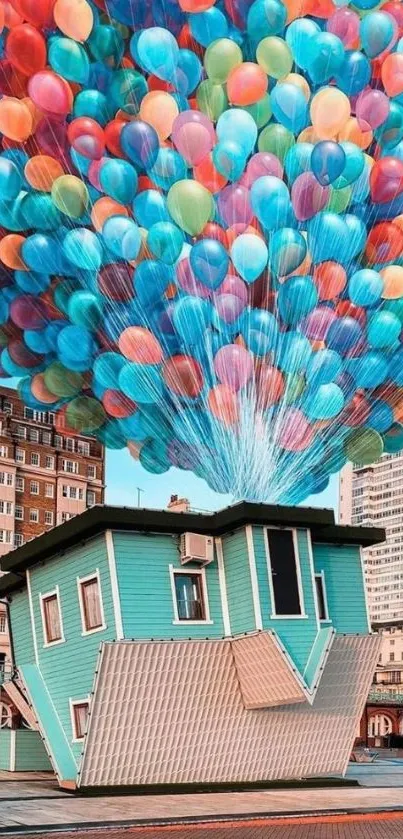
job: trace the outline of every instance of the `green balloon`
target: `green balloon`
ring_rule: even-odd
[[[3,328],[0,328],[0,347],[4,347],[8,345],[9,339],[6,333],[7,332],[4,332]]]
[[[291,131],[279,124],[270,124],[261,131],[258,140],[258,149],[262,152],[270,152],[275,155],[283,162],[286,155],[289,150],[295,143],[295,138]]]
[[[283,78],[291,72],[293,65],[293,57],[291,51],[283,38],[273,36],[263,38],[258,45],[256,51],[256,56],[257,62],[265,71],[271,77],[277,79]]]
[[[50,45],[48,55],[49,63],[53,70],[67,80],[79,84],[87,84],[90,67],[88,56],[83,46],[72,39],[67,37],[53,37],[50,41]]]
[[[304,376],[297,374],[291,373],[286,375],[286,387],[284,397],[286,404],[290,404],[296,401],[300,397],[303,392],[305,388],[305,381]]]
[[[209,78],[200,83],[196,95],[197,104],[200,110],[215,122],[219,117],[228,107],[228,99],[224,87],[219,84],[214,84]]]
[[[103,311],[102,300],[90,291],[82,290],[77,290],[71,297],[68,304],[68,314],[71,322],[78,326],[81,326],[93,331],[97,330],[101,321]]]
[[[196,181],[192,180],[181,180],[172,185],[168,193],[167,200],[168,209],[172,217],[179,227],[190,235],[195,236],[201,232],[208,221],[213,217],[214,209],[214,201],[212,195],[206,188]]]
[[[51,195],[53,202],[58,209],[66,215],[72,218],[80,218],[86,211],[89,201],[89,196],[87,188],[83,181],[78,177],[71,175],[62,175],[54,181],[52,186]]]
[[[270,100],[270,96],[266,94],[254,104],[248,106],[244,106],[242,110],[245,110],[252,116],[256,123],[258,129],[262,128],[267,125],[272,116],[272,112]]]
[[[66,410],[66,423],[76,430],[81,431],[86,431],[91,432],[101,427],[107,418],[103,406],[97,399],[86,396],[78,396],[69,403]]]
[[[67,309],[71,294],[76,290],[78,290],[83,287],[78,280],[74,278],[68,278],[58,283],[53,292],[53,302],[62,314],[67,315]]]
[[[63,398],[76,396],[81,391],[84,381],[84,377],[80,373],[68,370],[59,361],[54,361],[44,372],[43,376],[45,384],[49,391],[59,398]]]
[[[148,91],[147,83],[143,75],[132,69],[126,68],[115,71],[112,75],[112,80],[108,88],[108,92],[117,108],[124,110],[127,114],[138,115],[141,102]]]
[[[367,428],[362,428],[353,430],[348,436],[344,446],[347,458],[351,461],[360,465],[368,465],[379,459],[383,453],[384,449],[384,445],[382,437],[377,431]]]
[[[226,81],[231,70],[243,62],[242,50],[235,42],[227,38],[222,38],[212,42],[207,48],[204,57],[204,65],[207,75],[212,83],[221,84]]]
[[[326,211],[330,211],[336,213],[341,213],[345,211],[350,204],[352,191],[350,187],[346,187],[341,189],[335,189],[331,188],[330,195],[327,203],[325,209]]]

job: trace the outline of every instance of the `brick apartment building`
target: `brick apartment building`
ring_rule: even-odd
[[[104,501],[104,480],[105,474],[104,447],[92,437],[74,434],[55,427],[55,415],[50,411],[38,411],[24,406],[15,390],[0,386],[0,557],[12,550],[89,507]],[[7,657],[8,642],[5,607],[0,601],[0,667]]]

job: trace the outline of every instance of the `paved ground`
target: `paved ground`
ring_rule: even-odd
[[[109,829],[100,831],[80,832],[80,839],[400,839],[403,835],[403,814],[385,814],[379,816],[347,818],[342,817],[330,819],[295,821],[287,819],[219,823],[211,823],[203,825],[187,825],[164,827],[145,827],[122,830]],[[73,833],[62,834],[36,834],[36,839],[72,839]]]
[[[359,764],[351,763],[348,768],[347,777],[358,781],[361,785],[369,787],[403,787],[403,759],[391,758],[393,759],[386,759],[378,760],[372,764]]]

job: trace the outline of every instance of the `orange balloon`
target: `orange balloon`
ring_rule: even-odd
[[[309,85],[306,79],[301,75],[297,73],[290,73],[282,79],[282,83],[288,83],[293,84],[301,89],[307,102],[310,100],[311,92]]]
[[[394,97],[400,95],[403,91],[403,53],[391,53],[382,61],[381,76],[385,91],[389,97]]]
[[[24,173],[26,179],[31,186],[39,191],[50,192],[54,181],[65,173],[59,161],[47,155],[36,155],[28,160],[25,166]]]
[[[4,28],[5,24],[5,12],[3,4],[0,4],[0,32],[2,32]]]
[[[342,130],[350,116],[350,103],[348,97],[341,91],[334,87],[324,87],[317,93],[313,97],[310,108],[311,121],[314,129],[320,139],[332,139]]]
[[[181,9],[185,12],[196,13],[205,11],[210,8],[215,4],[216,0],[178,0],[179,5]]]
[[[21,142],[27,139],[31,135],[33,126],[33,120],[30,110],[23,101],[13,97],[4,97],[0,101],[0,132],[4,134],[7,138]]]
[[[262,67],[255,63],[251,62],[243,62],[232,69],[229,74],[227,80],[227,92],[228,98],[231,104],[241,106],[248,106],[256,103],[266,94],[268,86],[268,77]]]
[[[136,326],[132,326],[125,329],[121,334],[119,338],[118,345],[121,352],[125,357],[134,362],[140,364],[157,364],[161,362],[163,358],[163,352],[160,344],[151,331],[145,328]]]
[[[58,401],[58,397],[49,390],[44,381],[43,373],[39,373],[34,375],[31,381],[31,390],[34,397],[39,401],[51,404]]]
[[[366,131],[362,131],[355,117],[350,117],[337,136],[338,141],[348,141],[353,143],[362,149],[368,148],[372,142],[373,138],[373,130]]]
[[[397,299],[403,297],[403,267],[396,265],[390,265],[379,272],[384,282],[384,286],[382,294],[382,298],[387,299]]]
[[[310,143],[315,144],[319,142],[320,138],[318,134],[314,130],[313,126],[308,126],[307,128],[303,129],[303,131],[298,135],[297,142],[302,143]]]
[[[139,460],[139,457],[141,450],[143,444],[132,441],[129,440],[127,443],[127,447],[129,451],[131,456],[136,460]]]
[[[25,242],[25,237],[18,234],[8,234],[0,240],[0,259],[3,264],[12,269],[17,270],[28,270],[20,254],[21,245]]]
[[[9,0],[2,0],[2,5],[4,21],[4,26],[9,30],[18,25],[23,23],[24,19],[22,15],[17,12]]]
[[[227,184],[227,179],[217,171],[214,165],[211,154],[209,154],[196,166],[193,169],[194,178],[212,193],[216,193]]]
[[[146,94],[141,103],[139,115],[140,119],[143,120],[153,126],[161,140],[165,140],[171,135],[173,123],[179,112],[176,101],[170,93],[160,90],[155,90]]]
[[[54,9],[54,20],[58,27],[64,34],[73,39],[80,42],[86,41],[92,30],[94,21],[93,12],[91,6],[84,0],[57,0]]]
[[[313,276],[321,300],[329,300],[333,299],[339,295],[345,287],[347,279],[346,271],[339,263],[331,261],[326,261],[315,266]]]
[[[32,134],[36,129],[38,124],[43,118],[43,114],[36,106],[29,97],[25,97],[20,100],[27,106],[31,114],[32,120]]]
[[[214,417],[227,426],[233,425],[238,421],[239,413],[236,394],[225,384],[218,384],[209,391],[208,398],[208,402],[209,408]]]
[[[96,230],[100,232],[106,220],[113,215],[121,215],[128,216],[129,213],[127,208],[113,199],[107,196],[103,196],[94,203],[91,213],[91,220]]]

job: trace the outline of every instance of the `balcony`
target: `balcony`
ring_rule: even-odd
[[[375,704],[390,704],[403,705],[403,688],[401,692],[396,692],[388,691],[384,690],[372,689],[368,696],[368,703]]]
[[[10,663],[4,663],[0,665],[0,686],[6,682],[11,681],[11,680],[15,674],[15,670],[14,666]]]

